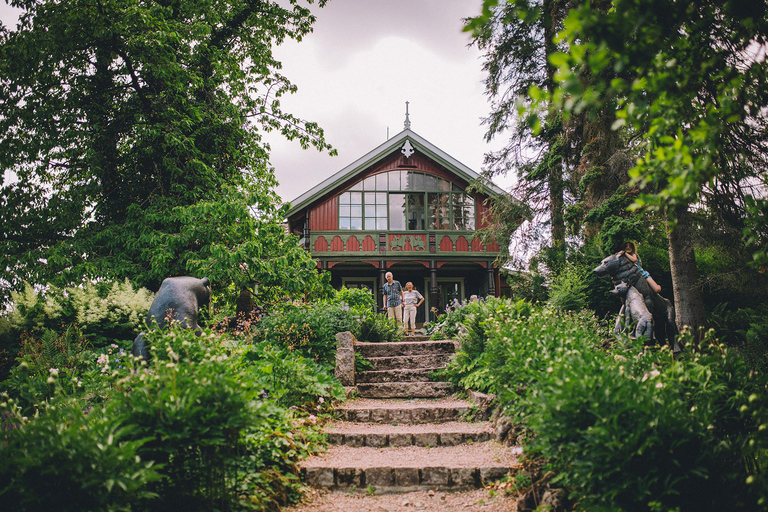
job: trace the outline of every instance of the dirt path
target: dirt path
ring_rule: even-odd
[[[318,491],[312,491],[307,494],[307,502],[298,506],[283,509],[284,512],[413,512],[417,511],[430,512],[462,512],[469,511],[492,512],[513,512],[517,510],[515,497],[506,496],[503,492],[494,492],[489,489],[478,489],[464,492],[446,492],[422,491],[400,494],[392,494],[368,496],[364,494],[349,494]]]

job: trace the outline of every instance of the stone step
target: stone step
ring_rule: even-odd
[[[404,341],[412,341],[416,342],[425,341],[429,341],[431,337],[426,335],[417,335],[413,336],[408,336],[404,337]]]
[[[436,354],[416,355],[385,357],[374,357],[366,358],[373,366],[372,371],[396,370],[419,369],[437,367],[445,367],[453,355],[445,352],[444,354]]]
[[[399,382],[377,383],[360,383],[356,385],[359,396],[369,398],[432,398],[447,397],[455,391],[455,387],[450,382],[431,382],[423,381],[421,382]]]
[[[409,341],[381,343],[359,342],[354,345],[355,352],[366,358],[381,357],[408,356],[434,354],[451,354],[455,352],[455,345],[453,341],[443,341],[427,341],[413,342]]]
[[[376,493],[395,493],[426,489],[449,490],[460,490],[484,486],[518,470],[517,453],[493,441],[468,445],[435,447],[431,448],[412,446],[382,449],[367,447],[353,448],[345,446],[334,446],[323,454],[306,459],[300,464],[304,481],[310,486],[332,490],[349,490],[353,488],[362,491],[367,491],[370,485]]]
[[[358,399],[349,401],[336,408],[341,419],[351,422],[416,424],[433,423],[441,423],[460,420],[472,410],[473,406],[470,402],[449,397],[437,399],[391,400]]]
[[[455,446],[460,444],[484,442],[493,439],[493,430],[489,422],[450,422],[439,424],[420,424],[414,425],[335,422],[325,428],[329,445],[345,445],[351,447],[360,447],[364,446],[376,448],[410,446],[432,447],[443,446]]]
[[[404,382],[418,382],[429,381],[432,373],[442,368],[440,367],[430,367],[432,368],[392,370],[370,371],[360,372],[356,374],[356,381],[358,384],[363,383],[381,383]]]

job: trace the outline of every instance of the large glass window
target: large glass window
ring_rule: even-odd
[[[473,230],[475,226],[475,208],[474,199],[454,183],[434,175],[414,171],[394,170],[369,176],[353,185],[339,197],[339,229],[354,230],[412,230],[423,231],[428,229],[441,230]]]
[[[453,229],[460,230],[475,230],[475,208],[474,199],[471,195],[463,194],[452,194],[453,198]]]
[[[339,229],[343,229],[362,230],[363,211],[362,192],[348,192],[340,195],[339,218]]]
[[[446,230],[450,229],[450,202],[451,194],[445,193],[428,193],[429,229]]]
[[[405,230],[406,226],[407,211],[406,206],[406,194],[398,193],[391,193],[389,196],[389,229],[394,231]]]
[[[407,217],[408,221],[407,226],[407,230],[416,230],[421,231],[425,230],[424,193],[410,193],[406,195],[407,203]]]

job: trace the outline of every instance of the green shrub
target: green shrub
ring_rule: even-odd
[[[65,511],[119,511],[130,510],[155,496],[148,488],[160,478],[153,462],[139,455],[145,440],[118,418],[104,413],[103,409],[96,408],[85,414],[81,404],[70,402],[56,402],[41,409],[37,418],[22,418],[18,409],[3,414],[3,431],[0,435],[0,495],[4,509],[21,512],[50,510]],[[4,402],[2,410],[14,409]]]
[[[152,485],[151,490],[159,496],[146,506],[153,510],[184,509],[226,510],[241,507],[269,510],[276,504],[296,499],[299,485],[297,462],[310,448],[287,435],[293,421],[292,414],[282,407],[317,402],[319,396],[343,396],[343,391],[335,378],[322,371],[311,361],[285,350],[256,346],[206,332],[197,337],[193,331],[174,329],[169,332],[155,331],[147,335],[151,356],[150,371],[131,372],[121,378],[108,410],[139,435],[151,438],[139,450],[142,457],[162,465],[163,480]]]
[[[402,340],[402,331],[401,326],[393,319],[389,319],[385,314],[370,313],[357,318],[358,321],[357,330],[350,331],[361,341],[370,342],[393,342]]]
[[[255,325],[253,334],[254,338],[265,340],[271,344],[298,351],[303,355],[323,364],[331,365],[335,362],[336,340],[335,336],[338,332],[352,331],[355,335],[358,331],[354,312],[345,304],[332,305],[327,303],[319,303],[311,306],[293,306],[267,316]]]
[[[376,304],[374,296],[369,290],[362,288],[349,288],[343,287],[334,293],[334,297],[331,301],[331,303],[344,306],[346,305],[357,313],[362,314],[370,313],[375,310]]]
[[[21,333],[26,331],[36,336],[48,329],[59,331],[62,326],[77,325],[86,339],[95,347],[104,347],[117,340],[131,340],[142,327],[154,295],[144,288],[136,289],[126,280],[122,282],[106,281],[95,283],[86,282],[83,286],[60,289],[50,285],[37,289],[29,284],[25,284],[24,291],[20,293],[12,292],[12,307],[7,319],[9,327],[6,337],[18,338]]]
[[[587,274],[586,270],[573,264],[568,264],[565,268],[554,277],[549,287],[549,297],[546,303],[552,308],[563,311],[580,311],[586,307],[588,303],[587,286]]]
[[[488,333],[486,327],[491,319],[502,319],[508,321],[517,318],[527,318],[531,312],[530,304],[522,300],[515,302],[508,299],[490,298],[484,301],[478,301],[468,304],[460,309],[462,318],[459,326],[464,329],[457,337],[460,343],[459,348],[445,370],[440,371],[439,375],[461,387],[486,392],[494,392],[496,379],[484,358],[486,354],[486,346],[488,339]]]
[[[434,307],[433,310],[438,316],[435,322],[425,324],[425,331],[433,340],[450,339],[456,338],[459,333],[461,325],[467,316],[476,311],[475,303],[461,302],[454,298],[454,302],[449,304],[445,308],[445,314],[440,314]]]
[[[345,395],[343,388],[331,372],[297,353],[271,346],[265,343],[255,344],[243,354],[242,367],[252,370],[246,374],[248,386],[261,390],[262,394],[283,407],[307,406],[312,407],[319,399],[323,401],[332,399],[343,400]]]
[[[477,325],[478,316],[468,316],[464,323],[468,342],[462,366],[455,359],[448,368],[461,383],[496,392],[504,413],[519,420],[532,434],[525,451],[532,456],[545,458],[558,475],[556,481],[568,487],[584,509],[635,511],[703,511],[768,509],[768,456],[768,406],[766,374],[752,371],[740,354],[709,338],[696,349],[689,332],[684,356],[675,358],[667,348],[647,348],[637,341],[608,342],[607,330],[586,313],[566,314],[551,309],[531,308],[530,314],[507,307],[489,311]],[[469,334],[479,326],[483,333]]]

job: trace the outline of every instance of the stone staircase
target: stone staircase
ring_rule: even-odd
[[[355,352],[373,365],[373,370],[356,373],[356,385],[358,394],[363,397],[372,398],[395,398],[402,397],[425,398],[435,398],[448,396],[454,391],[452,384],[445,382],[437,382],[430,379],[430,374],[436,370],[444,368],[455,350],[453,341],[431,341],[427,339],[413,340],[412,336],[408,341],[388,343],[369,343],[359,342],[355,344]]]
[[[351,491],[383,493],[398,493],[422,490],[459,491],[481,487],[517,469],[517,452],[495,442],[490,422],[470,420],[476,409],[471,402],[450,397],[454,390],[450,383],[433,381],[429,377],[434,370],[445,367],[456,348],[453,341],[433,341],[411,337],[401,343],[359,343],[340,340],[339,354],[346,359],[346,374],[339,377],[346,385],[355,384],[359,398],[344,403],[337,409],[338,419],[326,427],[330,449],[301,463],[305,483],[313,487],[334,491]],[[349,376],[349,362],[350,352],[359,354],[372,364],[373,369]]]

